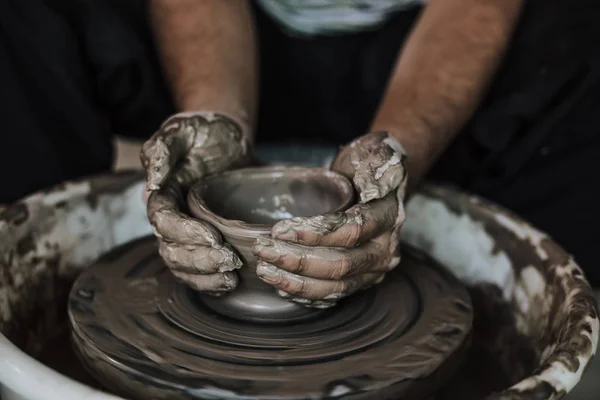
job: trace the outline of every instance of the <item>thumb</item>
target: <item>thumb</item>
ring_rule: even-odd
[[[147,173],[147,189],[153,191],[159,189],[169,177],[174,167],[180,163],[188,154],[194,142],[199,125],[199,121],[197,121],[186,114],[176,114],[165,121],[154,135],[149,140],[144,143],[140,156],[141,162]]]
[[[161,131],[159,131],[154,136],[144,143],[140,154],[140,158],[142,165],[146,171],[147,182],[146,183],[146,188],[151,191],[158,190],[166,180],[170,172],[175,160],[171,155],[169,148]]]
[[[364,203],[377,199],[381,199],[391,192],[398,189],[406,180],[406,170],[405,166],[406,158],[406,154],[404,150],[397,140],[390,136],[380,142],[378,147],[370,152],[368,156],[360,161],[357,167],[353,178],[353,182],[359,193],[361,202]]]

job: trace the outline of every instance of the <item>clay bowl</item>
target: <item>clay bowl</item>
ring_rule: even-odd
[[[473,344],[464,373],[473,390],[483,395],[474,397],[451,392],[444,398],[442,393],[435,399],[540,400],[557,400],[576,386],[595,352],[598,338],[598,322],[596,305],[590,288],[576,263],[551,239],[513,214],[488,202],[453,189],[430,185],[419,190],[407,205],[407,221],[403,230],[403,242],[426,253],[459,278],[471,291],[475,312]],[[152,233],[141,198],[143,175],[137,172],[95,177],[61,185],[28,197],[11,206],[0,214],[0,391],[3,400],[102,400],[119,398],[102,392],[84,372],[70,348],[67,332],[68,327],[66,301],[74,278],[100,255],[116,246]],[[209,382],[211,392],[225,393],[222,398],[235,398],[236,389],[223,382]]]
[[[315,315],[314,310],[286,301],[277,296],[273,288],[260,280],[256,274],[257,259],[251,251],[257,237],[269,237],[273,225],[280,220],[296,217],[305,217],[346,210],[352,203],[354,198],[352,185],[344,176],[322,168],[306,167],[265,166],[267,167],[247,168],[212,175],[198,182],[189,190],[188,205],[190,214],[209,223],[222,233],[225,241],[235,248],[244,265],[239,271],[240,281],[235,291],[221,298],[203,296],[203,301],[218,311],[231,317],[268,322],[288,322],[292,319],[296,321]]]

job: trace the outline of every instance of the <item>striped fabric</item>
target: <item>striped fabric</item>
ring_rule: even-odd
[[[260,6],[279,23],[293,32],[304,35],[345,33],[372,28],[385,21],[388,16],[392,13],[424,2],[424,0],[257,0]]]

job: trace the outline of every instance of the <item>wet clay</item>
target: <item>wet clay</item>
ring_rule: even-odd
[[[349,207],[353,200],[353,188],[346,178],[338,174],[321,168],[270,166],[266,167],[239,169],[213,175],[201,180],[191,188],[188,201],[192,215],[209,220],[221,231],[231,235],[254,234],[254,230],[269,231],[273,224],[283,219],[319,215],[343,210]]]
[[[343,300],[335,307],[299,324],[265,324],[228,318],[205,304],[202,296],[177,281],[165,266],[157,252],[156,239],[149,237],[119,247],[104,256],[77,279],[70,294],[69,314],[74,344],[84,365],[103,385],[131,399],[162,398],[239,399],[322,399],[334,397],[358,399],[424,399],[433,394],[459,368],[467,347],[472,321],[472,310],[469,296],[463,286],[440,270],[406,252],[401,267],[390,273],[380,285]]]
[[[212,225],[222,234],[225,242],[232,246],[244,264],[239,271],[239,284],[235,291],[219,298],[207,296],[204,302],[220,312],[234,318],[258,321],[286,322],[299,321],[315,315],[315,311],[283,299],[275,293],[273,287],[261,281],[256,275],[257,257],[251,252],[256,239],[270,236],[273,225],[283,219],[321,215],[330,216],[339,214],[350,206],[354,198],[352,186],[348,180],[339,174],[320,168],[270,166],[272,167],[247,168],[216,174],[200,181],[191,188],[188,197],[188,206],[191,215]]]

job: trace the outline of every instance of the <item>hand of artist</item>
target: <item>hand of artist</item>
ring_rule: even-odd
[[[233,290],[237,285],[238,279],[234,270],[242,266],[241,261],[230,246],[224,242],[220,233],[211,225],[190,217],[183,212],[189,186],[203,176],[241,166],[251,160],[251,147],[241,126],[226,116],[210,113],[182,113],[169,118],[143,147],[141,154],[141,161],[147,173],[147,189],[151,192],[147,204],[148,216],[158,240],[160,254],[175,276],[196,290],[218,294]]]
[[[397,140],[386,133],[378,132],[361,137],[343,148],[333,163],[332,169],[351,179],[360,200],[346,211],[307,218],[295,218],[277,223],[272,230],[272,239],[259,239],[252,250],[260,259],[256,272],[262,280],[278,289],[279,295],[289,300],[310,306],[324,308],[333,305],[336,301],[361,289],[369,287],[382,281],[386,273],[396,267],[401,259],[397,251],[399,240],[399,230],[405,219],[404,200],[407,181],[405,166],[405,152]]]

